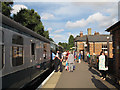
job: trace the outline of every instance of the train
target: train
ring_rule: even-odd
[[[26,86],[27,84],[31,82],[39,76],[41,75],[49,69],[52,67],[49,65],[54,65],[53,60],[51,63],[51,54],[52,52],[56,52],[58,50],[62,50],[63,48],[55,43],[38,34],[31,30],[25,27],[19,23],[11,19],[0,13],[0,15],[2,18],[2,23],[0,26],[1,27],[0,32],[0,63],[1,65],[0,70],[2,73],[1,75],[0,73],[0,77],[2,81],[2,88],[22,88]]]

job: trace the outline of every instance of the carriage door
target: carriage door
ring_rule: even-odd
[[[0,70],[3,68],[4,64],[4,43],[3,34],[4,34],[2,30],[0,30]]]
[[[119,40],[119,72],[118,73],[119,73],[119,76],[120,76],[120,40]],[[120,78],[120,77],[119,78]]]
[[[34,69],[35,66],[34,65],[36,58],[36,48],[35,50],[36,45],[35,42],[31,42],[31,45],[30,50],[31,48],[30,57],[31,55],[30,63],[31,67],[30,72],[30,79],[32,80],[34,77],[35,70]]]
[[[31,54],[32,62],[34,62],[32,61],[36,59],[35,56],[35,43],[31,43]]]

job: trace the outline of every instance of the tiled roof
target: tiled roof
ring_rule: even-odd
[[[110,37],[109,41],[112,42],[112,35],[83,35],[83,37],[77,37],[75,38],[75,42],[79,41],[83,41],[86,42],[86,36],[88,36],[88,41],[91,42],[107,42],[107,37],[109,36]]]

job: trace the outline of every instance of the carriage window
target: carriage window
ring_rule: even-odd
[[[13,35],[12,42],[13,44],[22,45],[23,45],[23,38],[21,36],[17,35]]]
[[[0,61],[1,59],[0,64],[0,69],[2,69],[4,65],[4,46],[2,45],[0,45]]]
[[[23,38],[20,36],[19,35],[13,35],[13,37],[12,37],[12,43],[14,46],[12,47],[12,64],[13,66],[18,66],[23,64]],[[15,45],[14,44],[15,44]]]
[[[4,65],[4,35],[3,31],[0,30],[0,69],[2,69]]]
[[[47,59],[47,44],[44,44],[43,47],[44,47],[43,58],[46,59]]]
[[[31,54],[34,55],[35,55],[35,43],[31,43]]]
[[[23,64],[23,47],[21,47],[13,46],[12,49],[12,65],[14,66],[18,66]]]
[[[2,31],[0,29],[0,43],[2,43]]]

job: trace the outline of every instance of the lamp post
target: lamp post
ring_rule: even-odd
[[[109,59],[109,42],[110,37],[108,35],[107,40],[107,53],[108,55],[107,55]]]
[[[86,55],[87,48],[87,44],[85,42],[84,47],[84,61],[87,60]]]

